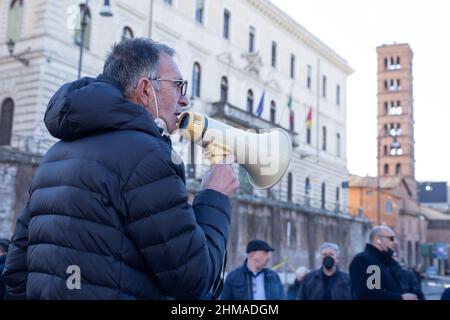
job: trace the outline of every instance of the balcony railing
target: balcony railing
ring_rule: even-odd
[[[214,118],[222,118],[228,121],[233,125],[238,126],[244,129],[249,129],[262,130],[271,128],[276,127],[283,129],[288,132],[290,136],[292,141],[293,147],[299,146],[298,139],[298,133],[266,120],[256,116],[237,107],[232,105],[227,102],[218,102],[212,103],[212,109],[209,115]]]

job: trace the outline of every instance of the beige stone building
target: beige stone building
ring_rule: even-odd
[[[343,253],[343,268],[347,266],[353,255],[362,250],[369,225],[365,218],[348,215],[347,164],[346,79],[353,71],[345,60],[302,26],[267,0],[155,0],[111,1],[112,17],[99,16],[104,1],[90,0],[89,5],[89,16],[84,48],[82,75],[95,76],[101,72],[103,61],[111,45],[125,37],[149,37],[168,44],[177,50],[176,59],[185,78],[189,80],[189,94],[193,110],[203,113],[241,129],[264,129],[276,126],[286,129],[292,138],[294,150],[290,167],[281,182],[269,191],[254,190],[248,183],[244,172],[240,170],[241,190],[233,199],[234,210],[229,247],[229,269],[242,263],[246,242],[254,238],[262,238],[272,243],[276,250],[274,262],[279,262],[286,256],[289,262],[282,267],[291,270],[301,264],[313,267],[317,264],[317,247],[324,241],[333,241],[341,244]],[[48,100],[60,85],[76,78],[80,52],[80,5],[86,2],[72,0],[54,1],[46,0],[22,1],[0,0],[0,102],[7,115],[2,119],[11,119],[11,137],[5,148],[43,153],[52,142],[42,121]],[[201,162],[202,152],[174,138],[175,147],[188,165],[188,186],[193,194],[197,190],[201,176],[206,167]],[[22,62],[8,54],[6,42],[12,37],[15,42],[14,55],[20,54]],[[1,208],[4,215],[16,215],[19,206]],[[14,167],[14,160],[4,160],[5,167]],[[264,108],[258,111],[258,105],[264,92]],[[311,114],[311,128],[306,125],[307,114]],[[12,182],[14,178],[12,171],[7,175]],[[29,60],[29,65],[23,65],[23,59]]]

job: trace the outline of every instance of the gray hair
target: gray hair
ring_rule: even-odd
[[[388,230],[389,231],[393,233],[394,233],[392,229],[385,225],[378,225],[380,226],[376,226],[370,231],[369,238],[370,242],[373,242],[375,236],[382,234],[382,231]]]
[[[322,244],[319,249],[319,252],[322,253],[322,250],[325,249],[329,248],[333,249],[336,253],[336,256],[340,257],[340,250],[338,245],[334,243],[328,242],[326,242]]]
[[[140,78],[147,76],[151,79],[159,77],[160,59],[161,52],[173,57],[175,50],[165,45],[157,42],[150,39],[138,38],[124,40],[114,45],[105,62],[103,70],[103,75],[107,76],[113,79],[121,85],[124,95],[128,98],[137,85]]]

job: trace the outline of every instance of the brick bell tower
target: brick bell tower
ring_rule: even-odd
[[[413,102],[413,81],[412,68],[413,52],[408,44],[394,44],[377,47],[378,68],[377,66],[378,90],[378,117],[377,115],[378,129],[377,139],[378,145],[378,170],[380,178],[401,176],[407,180],[415,182],[414,132]]]

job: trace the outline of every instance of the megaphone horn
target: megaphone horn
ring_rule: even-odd
[[[248,174],[249,181],[255,188],[262,189],[266,189],[271,187],[277,183],[284,175],[289,165],[292,152],[292,144],[290,136],[285,130],[278,128],[272,128],[260,134],[243,131],[198,113],[188,111],[181,114],[178,123],[178,133],[185,139],[201,146],[206,150],[206,155],[210,160],[212,165],[219,163],[229,154],[234,154],[238,163],[244,167]]]

